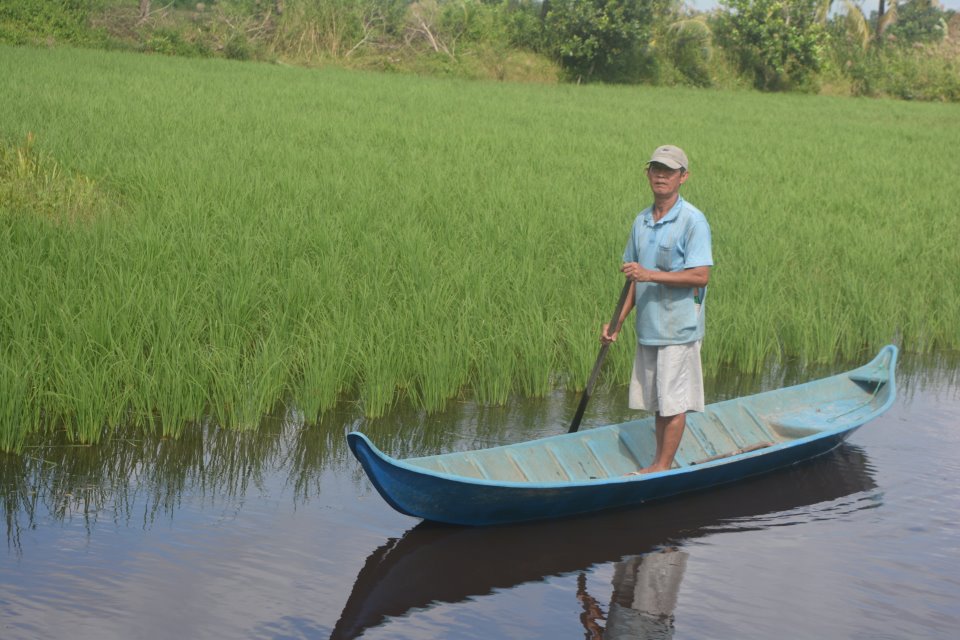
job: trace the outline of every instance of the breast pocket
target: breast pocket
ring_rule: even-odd
[[[674,271],[674,250],[672,246],[667,246],[660,244],[659,246],[658,244],[656,266],[658,270],[665,271]]]

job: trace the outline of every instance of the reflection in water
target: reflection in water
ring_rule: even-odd
[[[21,456],[0,456],[0,506],[7,526],[8,556],[0,566],[0,616],[6,637],[169,637],[172,624],[192,638],[199,629],[223,627],[230,636],[315,637],[350,637],[415,628],[410,637],[424,637],[421,623],[445,625],[446,607],[401,621],[414,610],[452,602],[480,637],[503,616],[513,624],[512,609],[550,603],[551,631],[577,629],[587,596],[594,598],[591,618],[608,637],[616,630],[616,616],[649,609],[629,605],[623,575],[642,585],[643,563],[667,549],[691,554],[685,575],[680,574],[676,628],[709,634],[712,628],[731,630],[748,618],[767,638],[781,621],[771,613],[773,606],[793,607],[797,599],[765,589],[769,561],[780,572],[795,570],[791,556],[780,559],[777,534],[798,523],[812,537],[795,545],[801,552],[828,544],[838,563],[823,558],[806,572],[805,585],[840,637],[855,626],[905,637],[949,634],[956,627],[953,543],[957,438],[957,374],[920,368],[914,376],[901,374],[898,407],[884,422],[861,432],[860,440],[879,466],[884,495],[874,488],[874,470],[859,448],[849,444],[822,459],[756,480],[641,508],[551,523],[480,530],[411,525],[374,495],[346,447],[344,432],[359,427],[395,453],[423,454],[516,441],[565,431],[580,396],[558,392],[547,398],[490,408],[454,401],[445,413],[430,417],[402,406],[386,419],[364,422],[354,406],[326,416],[321,426],[308,425],[292,410],[247,432],[221,430],[209,424],[186,430],[179,441],[128,431],[97,447],[37,442]],[[741,569],[753,580],[732,593],[725,584],[714,591],[703,584],[704,562],[730,568],[729,549],[749,555],[752,536],[715,536],[703,547],[689,541],[719,533],[766,531],[763,563]],[[583,428],[632,418],[620,389],[594,395]],[[764,390],[732,376],[706,392],[715,400]],[[518,589],[471,606],[469,598],[520,585]],[[721,616],[717,603],[733,598],[739,604]],[[587,576],[580,603],[574,598],[579,574]],[[859,511],[881,504],[883,518]],[[929,384],[950,402],[920,391]],[[897,603],[888,598],[896,580]],[[458,637],[442,631],[430,637]]]
[[[682,551],[670,552],[687,541],[731,528],[764,528],[834,517],[879,505],[876,497],[868,493],[876,487],[864,451],[847,443],[835,451],[807,463],[751,480],[674,500],[626,510],[546,523],[534,523],[488,528],[461,528],[421,523],[398,539],[391,539],[371,553],[358,576],[331,638],[354,638],[394,617],[440,602],[453,603],[557,575],[579,573],[601,563],[618,562],[613,594],[606,619],[608,627],[643,624],[650,628],[672,628],[671,614],[685,566]],[[582,604],[586,631],[602,632],[602,607],[583,590]]]
[[[361,428],[389,452],[402,457],[516,441],[565,429],[577,397],[558,391],[549,398],[516,402],[504,407],[484,407],[466,402],[453,402],[444,413],[431,415],[409,407],[398,407],[387,418],[363,419],[356,406],[346,405],[326,415],[321,425],[307,425],[296,409],[279,410],[277,416],[264,418],[255,430],[222,429],[209,422],[184,430],[182,437],[172,439],[138,429],[120,430],[99,445],[76,445],[48,434],[28,445],[22,455],[0,454],[0,505],[6,521],[8,547],[19,551],[21,532],[48,518],[63,522],[82,517],[89,534],[100,519],[148,528],[159,518],[173,518],[184,495],[199,496],[210,504],[240,502],[248,491],[259,489],[267,477],[282,476],[298,501],[321,493],[320,478],[329,470],[353,471],[359,482],[363,473],[348,452],[345,432]],[[597,414],[604,415],[604,400],[596,400]]]
[[[578,578],[577,596],[585,608],[581,616],[588,640],[642,640],[665,639],[673,637],[674,628],[674,612],[689,554],[675,547],[671,547],[642,555],[629,556],[615,563],[612,582],[613,588],[608,614],[604,614],[601,605],[587,591],[585,574],[581,572]]]
[[[99,445],[77,445],[47,436],[43,441],[29,444],[22,455],[0,454],[0,508],[5,516],[8,547],[19,551],[21,532],[44,520],[69,521],[81,517],[90,535],[100,519],[150,528],[158,518],[173,518],[184,496],[200,497],[209,504],[241,503],[246,494],[263,486],[266,479],[280,476],[299,502],[321,493],[320,478],[330,470],[352,471],[359,481],[363,473],[348,452],[345,432],[362,428],[399,456],[481,446],[494,442],[514,441],[530,437],[531,432],[555,430],[566,412],[567,394],[559,393],[549,399],[517,403],[508,407],[482,407],[468,403],[456,403],[443,414],[430,416],[408,407],[378,420],[366,420],[358,415],[356,407],[347,406],[327,416],[321,426],[309,426],[295,410],[288,410],[275,417],[264,418],[256,430],[221,429],[209,422],[186,430],[177,440],[138,430],[120,431]]]
[[[121,433],[104,444],[87,446],[56,442],[29,447],[21,456],[0,454],[0,505],[6,518],[8,547],[19,551],[21,532],[48,518],[65,521],[82,518],[89,535],[102,517],[113,523],[151,527],[158,518],[172,518],[185,495],[199,496],[211,504],[240,502],[247,493],[263,485],[265,478],[281,472],[298,499],[319,491],[317,483],[322,469],[347,460],[343,435],[304,427],[291,416],[280,419],[265,419],[256,431],[224,430],[207,424],[187,431],[176,440],[149,433]]]
[[[586,574],[582,572],[578,575],[577,582],[577,598],[583,608],[583,611],[580,615],[580,620],[586,632],[585,635],[586,640],[597,640],[603,637],[605,616],[601,607],[600,603],[587,592],[587,581]]]
[[[398,406],[390,415],[375,420],[362,418],[358,407],[347,404],[326,415],[321,425],[309,426],[295,409],[278,408],[277,416],[264,418],[256,430],[221,429],[209,422],[185,430],[177,440],[137,429],[121,430],[100,445],[80,446],[46,435],[27,446],[23,455],[0,454],[0,503],[6,522],[8,546],[19,551],[21,531],[48,517],[60,522],[82,517],[89,534],[100,519],[148,528],[159,518],[173,518],[183,495],[200,496],[209,503],[241,501],[247,491],[262,486],[265,477],[282,475],[298,501],[320,493],[322,472],[338,468],[354,470],[359,480],[361,472],[348,453],[344,435],[349,430],[362,429],[386,451],[400,457],[502,444],[565,431],[578,401],[577,394],[558,391],[546,398],[513,402],[503,407],[486,407],[467,402],[451,402],[444,413],[431,415],[407,406]],[[595,395],[583,426],[619,422],[636,417],[624,407],[622,392]]]
[[[177,441],[136,430],[116,432],[109,441],[95,446],[79,446],[45,435],[18,456],[0,453],[0,505],[6,522],[9,547],[19,549],[21,531],[47,516],[57,521],[81,518],[90,531],[104,515],[113,522],[150,527],[158,517],[173,518],[183,495],[199,496],[209,502],[241,499],[249,489],[260,487],[265,476],[282,475],[298,501],[320,494],[323,471],[349,469],[360,482],[363,475],[348,453],[344,433],[361,428],[386,452],[399,458],[510,443],[565,432],[579,400],[579,393],[556,391],[546,398],[512,401],[505,407],[483,407],[469,402],[452,401],[443,413],[429,415],[408,406],[398,406],[389,416],[375,420],[363,418],[358,406],[346,404],[326,415],[320,425],[307,425],[297,410],[280,408],[277,416],[265,418],[257,429],[246,431],[220,429],[209,423],[186,429]],[[788,361],[758,377],[724,370],[708,382],[707,395],[710,402],[786,386],[834,372],[842,366],[803,367]],[[898,385],[901,402],[909,398],[913,389],[933,385],[948,388],[959,387],[957,357],[940,355],[933,359],[905,355],[898,364]],[[625,407],[625,393],[619,389],[597,389],[581,428],[626,421],[637,416]]]
[[[668,638],[673,636],[673,616],[688,556],[686,552],[672,548],[653,552],[643,556],[632,556],[618,563],[614,575],[614,592],[612,597],[605,636],[607,639],[632,638],[636,640],[648,638]]]
[[[688,557],[687,553],[674,548],[641,556],[635,556],[619,564],[614,580],[616,588],[612,599],[609,619],[608,638],[636,638],[672,637],[674,626],[673,619],[680,588]]]

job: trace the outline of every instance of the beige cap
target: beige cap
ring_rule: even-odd
[[[686,171],[690,168],[687,157],[683,150],[678,147],[670,145],[665,145],[657,148],[653,153],[648,163],[656,163],[664,165],[672,169],[683,169]]]

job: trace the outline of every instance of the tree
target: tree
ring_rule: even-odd
[[[614,80],[634,61],[640,48],[648,42],[655,14],[654,7],[669,4],[664,0],[552,0],[543,6],[545,31],[552,52],[572,78],[588,81],[594,78]]]
[[[843,0],[846,11],[840,19],[845,26],[845,34],[859,42],[861,49],[867,50],[871,43],[882,44],[886,37],[907,44],[919,42],[933,42],[941,40],[947,35],[947,12],[943,11],[935,0],[908,0],[901,4],[893,0],[887,5],[883,0],[879,0],[878,12],[872,12],[869,20],[860,7],[851,0]],[[834,0],[825,0],[822,4],[822,19],[826,24],[826,15]]]
[[[662,48],[673,67],[685,78],[687,82],[696,86],[706,87],[712,85],[708,65],[712,56],[713,42],[713,34],[705,14],[699,14],[691,17],[684,18],[670,24],[665,33],[665,37],[657,38],[664,42]]]
[[[876,13],[875,28],[876,40],[880,41],[886,28],[896,20],[897,16],[897,0],[892,0],[888,8],[886,5],[886,0],[878,0],[878,10]]]
[[[896,9],[896,21],[888,26],[885,34],[902,43],[935,42],[942,40],[947,34],[946,12],[941,9],[933,0],[908,0],[900,5],[893,5]]]
[[[780,91],[807,87],[822,67],[825,54],[826,31],[818,18],[821,0],[720,0],[727,11],[718,17],[716,34],[721,44],[733,54],[742,72],[753,76],[755,87],[762,90]]]
[[[878,10],[875,14],[874,23],[872,27],[862,8],[852,0],[841,0],[846,10],[843,19],[847,33],[861,43],[861,47],[865,49],[869,46],[871,41],[879,42],[887,28],[897,20],[897,0],[892,0],[888,7],[885,0],[878,0]],[[828,21],[829,12],[835,0],[821,0],[817,15],[819,23],[826,25]]]

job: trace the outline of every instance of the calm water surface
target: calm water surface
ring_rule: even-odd
[[[407,413],[369,424],[342,413],[319,427],[305,428],[295,412],[263,424],[256,434],[236,434],[205,427],[178,441],[131,435],[104,447],[33,447],[23,457],[0,456],[0,493],[8,543],[0,559],[0,636],[4,638],[455,638],[954,638],[960,628],[960,393],[957,370],[922,369],[901,378],[897,404],[829,455],[783,472],[659,504],[570,520],[487,529],[429,526],[392,511],[371,488],[345,446],[345,432],[360,427],[389,453],[401,456],[511,442],[565,431],[579,398],[567,394],[493,410],[457,403],[444,416],[425,417]],[[628,419],[622,391],[594,396],[583,428]],[[713,384],[710,401],[781,385],[784,379]]]

